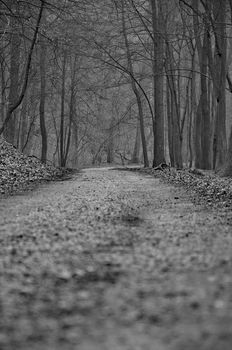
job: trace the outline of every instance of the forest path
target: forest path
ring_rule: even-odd
[[[105,169],[89,169],[73,176],[70,180],[43,185],[35,191],[7,198],[0,202],[0,349],[5,350],[154,350],[231,350],[232,338],[232,276],[231,272],[232,250],[231,225],[226,220],[226,214],[214,211],[193,203],[184,190],[170,186],[151,176],[130,172]]]

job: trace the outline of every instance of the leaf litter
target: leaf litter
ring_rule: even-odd
[[[231,221],[226,219],[230,207],[221,205],[226,197],[220,197],[219,206],[212,205],[195,191],[204,177],[197,175],[201,180],[186,174],[186,178],[194,178],[195,186],[188,182],[189,194],[183,187],[183,174],[168,175],[168,169],[156,178],[151,172],[145,174],[141,171],[137,173],[90,169],[74,175],[67,181],[44,184],[29,192],[22,192],[21,196],[11,196],[0,201],[1,246],[0,255],[0,348],[4,350],[21,349],[49,350],[70,349],[91,350],[130,350],[183,350],[226,350],[231,348],[232,306],[231,290],[232,286],[231,267],[232,253]],[[229,180],[222,185],[228,195]]]
[[[7,195],[25,190],[25,189],[34,188],[35,184],[37,184],[43,181],[46,181],[58,179],[62,179],[69,172],[66,170],[61,168],[57,168],[49,164],[44,164],[40,162],[40,160],[35,157],[31,157],[27,156],[20,152],[13,146],[2,139],[0,139],[0,196]]]

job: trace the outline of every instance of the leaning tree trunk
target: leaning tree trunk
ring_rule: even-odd
[[[69,120],[68,125],[67,138],[65,146],[65,155],[64,159],[63,166],[67,166],[66,165],[68,158],[71,142],[72,130],[74,113],[75,109],[75,68],[75,63],[74,66],[74,71],[72,75],[70,98],[69,107]]]
[[[11,29],[12,31],[10,43],[10,80],[9,95],[8,97],[10,106],[14,105],[17,100],[19,91],[19,80],[20,48],[21,40],[18,31],[17,26],[18,28],[18,22],[16,17],[12,16],[10,21],[11,23]],[[6,126],[4,133],[5,139],[10,143],[16,146],[15,133],[16,135],[16,111],[14,111],[11,118]]]
[[[77,62],[77,55],[74,56],[73,65],[70,61],[71,84],[70,91],[69,114],[68,119],[68,124],[66,128],[66,137],[64,137],[64,146],[63,144],[64,153],[63,157],[62,166],[66,166],[70,149],[72,136],[73,127],[74,121],[74,117],[76,106],[76,95],[75,97],[76,91],[75,92],[76,84]],[[63,79],[62,88],[62,108],[63,120],[64,118],[64,104],[65,90],[64,92],[65,83],[66,59],[67,59],[66,55],[66,51],[64,54],[63,69],[63,76],[62,81]]]
[[[9,103],[9,105],[3,124],[0,129],[0,135],[4,132],[7,127],[8,123],[10,123],[12,116],[14,112],[22,102],[25,95],[27,89],[30,71],[32,58],[33,53],[36,42],[40,24],[42,17],[45,4],[45,0],[41,0],[41,2],[38,16],[33,36],[29,50],[25,69],[25,73],[20,94],[19,95],[13,103]]]

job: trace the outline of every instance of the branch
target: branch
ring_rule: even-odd
[[[199,16],[201,16],[201,12],[196,9],[198,8],[194,7],[188,3],[184,0],[179,0],[180,5],[182,2],[186,7],[190,8],[193,12],[194,13]]]
[[[148,104],[152,120],[154,120],[154,114],[152,109],[151,104],[145,91],[141,85],[132,73],[115,59],[101,44],[95,41],[94,41],[96,45],[97,46],[101,48],[115,64],[112,63],[104,60],[105,63],[125,73],[130,76],[133,80],[138,86],[142,92]]]
[[[139,18],[144,27],[149,35],[152,41],[154,42],[154,38],[146,23],[145,22],[145,21],[142,15],[139,11],[134,2],[134,0],[131,0],[131,3]]]

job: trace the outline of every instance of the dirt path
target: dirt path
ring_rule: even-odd
[[[150,176],[122,171],[88,169],[67,181],[45,185],[33,192],[8,198],[0,202],[0,349],[11,350],[142,350],[232,350],[232,240],[231,227],[226,222],[226,213],[209,210],[194,204],[183,190],[169,186]]]

